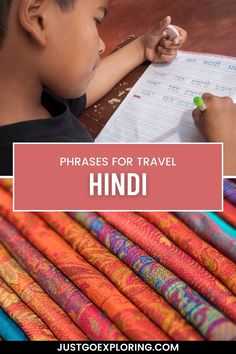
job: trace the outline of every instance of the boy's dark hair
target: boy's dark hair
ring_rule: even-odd
[[[0,0],[0,47],[2,43],[5,35],[6,34],[8,18],[10,10],[11,5],[13,0]],[[74,6],[75,0],[55,0],[57,4],[61,7],[62,10],[67,10]]]

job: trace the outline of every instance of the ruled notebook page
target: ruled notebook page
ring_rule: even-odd
[[[236,61],[234,58],[184,52],[179,52],[177,59],[172,64],[151,64],[130,92],[96,139],[97,142],[202,142],[204,140],[194,125],[192,117],[192,110],[194,109],[193,100],[194,96],[200,96],[205,92],[209,92],[219,96],[231,96],[236,103]]]

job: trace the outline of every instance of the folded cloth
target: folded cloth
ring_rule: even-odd
[[[203,239],[208,242],[224,254],[235,262],[236,262],[236,239],[235,239],[223,231],[216,222],[211,219],[206,213],[194,212],[176,212],[175,215],[179,218],[186,224]]]
[[[102,212],[101,214],[106,218],[106,220],[127,236],[127,237],[138,245],[157,261],[173,272],[212,304],[234,321],[236,322],[236,299],[229,290],[225,287],[211,274],[184,252],[176,246],[154,226],[148,222],[142,217],[134,213],[124,213],[120,212],[112,213],[106,213]]]
[[[235,183],[231,180],[225,179],[224,182],[224,195],[229,201],[235,205],[236,205],[236,183]]]
[[[228,287],[231,292],[236,296],[236,264],[221,253],[212,246],[203,240],[192,230],[174,215],[170,213],[162,212],[142,212],[141,215],[154,225],[179,247],[193,258],[200,264],[203,266]]]
[[[5,284],[1,278],[0,280],[0,305],[2,308],[12,319],[24,332],[30,340],[49,341],[56,340],[52,333],[39,317],[35,315],[35,313],[30,310],[12,290]]]
[[[83,341],[88,339],[76,325],[67,315],[27,273],[23,269],[8,252],[0,242],[0,276],[15,292],[34,313],[39,316],[58,339],[62,341]]]
[[[2,218],[0,218],[0,240],[8,250],[21,265],[38,283],[61,307],[74,321],[84,332],[88,337],[94,340],[105,340],[110,338],[114,339],[125,338],[117,328],[107,319],[105,315],[78,290],[63,274],[28,242],[24,238],[14,227]],[[53,251],[57,255],[57,248],[55,247]]]
[[[97,217],[95,213],[69,213],[77,220],[81,223],[93,233],[99,241],[105,245],[125,263],[132,269],[147,283],[161,295],[178,311],[194,326],[198,329],[201,334],[210,340],[230,340],[236,337],[236,326],[219,312],[207,303],[203,298],[167,269],[152,258],[144,251],[102,219]]]
[[[111,280],[123,294],[139,308],[164,331],[173,339],[178,340],[201,340],[202,338],[199,333],[195,330],[160,296],[144,282],[127,266],[108,250],[81,226],[64,213],[39,213],[40,216],[52,227],[77,251],[91,264],[95,267]]]
[[[9,341],[28,341],[28,338],[26,337],[24,333],[8,315],[0,308],[0,335],[4,340]]]

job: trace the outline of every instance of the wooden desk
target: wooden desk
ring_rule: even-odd
[[[169,14],[173,16],[173,22],[184,28],[188,31],[188,39],[183,49],[190,51],[212,53],[234,56],[236,56],[236,0],[176,0],[156,0],[156,5],[153,0],[145,0],[146,7],[150,1],[150,18],[148,18],[150,25],[146,24],[147,28],[151,28],[154,24],[154,16],[158,16],[158,20]],[[80,119],[87,127],[94,138],[95,138],[107,122],[122,101],[127,95],[130,89],[142,74],[146,68],[148,64],[143,64],[122,80],[117,86],[95,105],[91,107],[82,115]],[[126,7],[130,5],[128,0],[123,1],[124,13],[124,20],[119,26],[125,25],[122,23],[129,20],[130,11],[126,11]],[[135,18],[137,23],[141,20],[132,14],[132,22]],[[156,15],[153,7],[155,4]],[[111,27],[111,35],[114,30]]]

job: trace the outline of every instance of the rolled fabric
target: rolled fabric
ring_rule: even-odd
[[[236,185],[233,181],[226,179],[224,179],[224,194],[225,198],[229,200],[229,201],[235,205],[236,205]]]
[[[30,340],[43,341],[51,341],[56,340],[55,336],[52,333],[39,317],[35,315],[35,313],[30,310],[11,289],[5,284],[1,278],[0,280],[0,305],[2,308],[23,331],[27,336]]]
[[[111,282],[98,271],[88,263],[76,252],[54,231],[45,224],[40,217],[32,213],[12,213],[12,199],[8,192],[0,190],[0,210],[15,226],[19,228],[27,239],[50,260],[100,308],[104,311],[107,315],[128,338],[134,340],[168,340],[168,336],[165,334],[152,322],[132,303],[124,296],[120,292]],[[111,336],[112,332],[110,329],[109,336],[109,340],[112,340]],[[127,337],[122,336],[121,340]],[[103,335],[107,332],[104,330]]]
[[[81,223],[83,219],[83,225],[89,228],[99,241],[105,245],[125,263],[132,269],[147,283],[161,295],[194,326],[198,329],[201,334],[210,340],[231,340],[235,338],[236,330],[236,326],[218,311],[210,305],[196,292],[167,269],[152,258],[144,251],[102,219],[100,218],[90,218],[89,213],[69,213]]]
[[[154,226],[148,222],[142,217],[134,213],[104,213],[100,213],[115,227],[143,249],[152,257],[174,273],[194,289],[212,304],[219,309],[231,319],[236,322],[236,299],[228,289],[221,284],[218,280],[184,252],[176,246]]]
[[[28,341],[28,339],[24,333],[8,315],[0,308],[0,335],[4,340],[9,341]]]
[[[179,247],[193,258],[200,264],[203,266],[228,287],[231,292],[236,296],[236,264],[226,257],[209,244],[203,240],[180,220],[171,213],[161,212],[143,212],[139,214],[153,224]]]
[[[0,276],[15,292],[35,314],[39,316],[58,339],[62,341],[84,341],[89,339],[84,334],[66,314],[44,291],[23,269],[8,252],[0,242]]]
[[[38,283],[61,307],[83,331],[88,337],[94,340],[107,340],[126,339],[122,334],[95,305],[86,298],[60,271],[34,248],[14,227],[2,218],[0,218],[0,240],[14,257],[22,266]],[[58,257],[59,251],[56,246],[52,252]]]
[[[101,310],[105,312],[108,316],[129,339],[136,340],[167,340],[167,335],[164,336],[158,327],[153,324],[144,314],[125,297],[119,291],[111,282],[98,271],[88,263],[77,253],[54,231],[45,224],[40,217],[32,213],[16,213],[12,212],[12,199],[9,193],[0,189],[0,212],[13,224],[20,230],[29,241],[49,259],[91,299]],[[110,340],[112,340],[110,332]],[[126,337],[123,336],[121,340]]]
[[[215,213],[211,212],[206,212],[205,214],[211,218],[221,229],[223,231],[231,237],[235,239],[236,241],[236,229],[232,227],[228,224],[221,218]]]
[[[232,227],[236,228],[236,206],[232,204],[228,201],[225,198],[224,200],[224,211],[222,212],[218,212],[218,215],[231,225]]]
[[[179,218],[186,224],[203,239],[208,242],[224,254],[235,262],[236,262],[236,240],[222,230],[217,223],[212,220],[207,214],[198,212],[175,212],[174,214]]]
[[[12,194],[13,182],[13,178],[0,178],[0,186],[1,186],[7,190],[9,190]]]
[[[200,340],[203,338],[160,296],[144,282],[127,266],[103,246],[85,229],[64,213],[39,213],[39,215],[65,239],[76,250],[91,264],[97,269],[101,271],[108,279],[112,281],[121,292],[139,308],[164,331],[173,339],[178,340]]]

